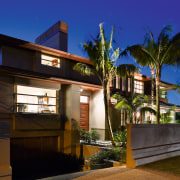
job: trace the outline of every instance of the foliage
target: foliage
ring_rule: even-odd
[[[104,100],[105,112],[105,118],[107,122],[109,132],[111,139],[112,145],[114,145],[114,141],[111,124],[109,112],[110,91],[109,87],[109,83],[113,78],[116,75],[130,75],[130,72],[133,72],[138,71],[137,67],[133,65],[127,64],[116,66],[117,60],[119,59],[119,55],[120,51],[118,46],[115,50],[113,47],[113,34],[114,28],[112,28],[111,34],[109,39],[106,38],[102,24],[99,25],[100,31],[99,35],[86,43],[82,44],[85,51],[88,55],[90,59],[91,65],[81,63],[77,63],[74,67],[75,70],[79,71],[83,75],[89,75],[93,74],[97,76],[101,82],[103,87]]]
[[[172,25],[168,25],[163,28],[158,37],[156,41],[154,40],[153,33],[149,30],[145,37],[144,42],[143,44],[138,44],[127,48],[127,49],[121,54],[126,55],[128,51],[132,57],[134,57],[137,62],[143,66],[148,66],[153,70],[155,70],[156,90],[156,101],[157,111],[156,115],[157,123],[160,123],[160,93],[159,95],[160,87],[161,71],[164,66],[171,65],[175,66],[180,64],[180,33],[178,33],[172,37]]]
[[[180,124],[180,120],[176,120],[176,123]]]
[[[149,107],[144,107],[144,103],[147,103],[148,101],[148,96],[142,94],[136,95],[134,95],[127,99],[128,98],[122,97],[122,96],[118,94],[115,94],[111,97],[114,98],[118,101],[117,102],[116,107],[117,109],[122,110],[122,109],[127,111],[128,113],[128,115],[130,123],[137,123],[137,119],[136,114],[139,110],[141,113],[146,111],[150,111],[150,112],[155,114],[156,112],[155,110]]]
[[[114,149],[110,149],[102,151],[99,152],[94,154],[94,155],[89,158],[90,162],[90,164],[101,164],[105,163],[105,160],[109,160],[120,161],[121,159],[121,152],[122,152],[121,148],[112,148]]]
[[[91,131],[91,138],[94,143],[96,143],[96,142],[99,138],[100,136],[97,131],[97,129],[96,131],[95,129]]]
[[[92,142],[97,143],[95,142],[99,139],[99,135],[97,131],[98,130],[86,131],[84,129],[80,129],[80,136],[81,140],[83,140],[87,143],[91,143]]]
[[[163,124],[165,123],[169,123],[173,120],[172,119],[170,116],[172,111],[174,111],[176,107],[176,105],[173,106],[173,107],[169,109],[166,113],[161,114],[161,121]]]
[[[118,131],[114,133],[114,140],[117,146],[120,146],[125,148],[127,143],[127,131]]]

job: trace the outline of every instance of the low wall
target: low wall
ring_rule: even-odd
[[[12,176],[12,172],[10,164],[10,126],[9,122],[0,122],[0,180],[10,180]]]
[[[127,167],[134,168],[137,166],[142,165],[159,160],[180,155],[180,124],[161,124],[157,125],[153,124],[128,124],[127,127],[128,134],[127,135],[127,154],[126,163]]]

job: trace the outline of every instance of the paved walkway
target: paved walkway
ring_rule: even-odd
[[[120,166],[116,167],[115,167],[97,170],[91,171],[81,172],[70,174],[63,175],[52,177],[42,179],[45,180],[72,180],[70,179],[77,180],[180,180],[180,176],[176,176],[172,174],[163,172],[155,171],[147,169],[141,169],[139,168],[133,169]]]

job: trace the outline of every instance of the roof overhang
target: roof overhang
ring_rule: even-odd
[[[86,58],[79,56],[66,52],[59,50],[48,47],[33,43],[25,41],[11,37],[4,35],[0,34],[0,45],[14,46],[24,48],[31,50],[38,51],[43,53],[60,57],[69,59],[75,61],[84,63],[92,65],[92,64],[88,58]]]

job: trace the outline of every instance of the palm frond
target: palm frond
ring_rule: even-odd
[[[159,35],[158,40],[158,47],[161,47],[162,42],[167,39],[169,39],[170,34],[172,31],[172,25],[166,25],[162,30]]]
[[[86,64],[82,63],[78,63],[72,68],[77,71],[78,71],[83,75],[88,75],[89,76],[94,74],[93,68]]]
[[[138,94],[140,95],[135,96],[132,102],[134,103],[132,104],[136,104],[138,102],[143,102],[141,103],[148,102],[148,96],[143,94]]]
[[[155,115],[156,115],[156,111],[150,107],[142,107],[140,110],[141,113],[145,112],[149,112]]]
[[[129,76],[130,76],[134,74],[134,72],[139,72],[139,68],[136,66],[132,64],[121,64],[123,65],[119,65],[117,68],[117,75],[122,76],[126,76],[124,77]]]

